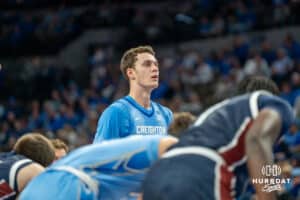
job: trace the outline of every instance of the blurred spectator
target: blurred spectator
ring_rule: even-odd
[[[287,54],[287,52],[283,49],[281,48],[277,50],[277,58],[272,64],[272,68],[271,66],[272,72],[272,78],[278,83],[282,81],[285,77],[292,69],[293,65],[293,61],[291,59]]]
[[[265,59],[261,57],[261,56],[258,52],[254,52],[256,53],[253,53],[253,57],[247,60],[244,67],[244,71],[245,75],[249,76],[252,75],[259,75],[263,76],[270,77],[271,73],[269,66]]]
[[[289,56],[293,59],[300,59],[300,44],[295,40],[294,36],[290,33],[288,33],[284,39],[283,47],[285,48],[288,53]]]
[[[193,67],[188,67],[190,68],[186,69],[182,75],[182,79],[183,83],[187,84],[192,85],[206,84],[212,81],[213,77],[213,72],[210,66],[206,63],[201,55],[198,55]]]
[[[288,147],[290,152],[293,153],[299,153],[300,155],[300,132],[298,127],[297,124],[294,123],[289,129],[289,130],[282,138],[282,142],[284,142]]]
[[[289,82],[285,81],[283,83],[282,81],[281,88],[281,92],[280,97],[284,99],[290,103],[292,106],[294,102],[293,91]]]
[[[288,1],[282,0],[273,0],[272,3],[273,1],[274,10],[273,15],[275,24],[280,25],[282,25],[287,22],[287,19],[290,14],[290,10],[288,5]]]
[[[201,112],[203,108],[203,107],[200,96],[196,92],[192,91],[188,91],[190,92],[187,92],[187,100],[182,102],[180,106],[180,110],[183,111],[189,112],[195,115],[199,115]]]
[[[240,63],[245,63],[246,60],[248,56],[249,50],[249,45],[246,37],[242,35],[237,35],[239,36],[234,37],[233,46],[233,54],[239,59]]]
[[[276,57],[276,53],[274,49],[273,47],[272,49],[271,43],[267,40],[265,39],[261,44],[261,54],[262,56],[268,63],[270,65],[275,61]]]

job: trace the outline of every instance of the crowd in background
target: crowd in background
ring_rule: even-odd
[[[72,143],[76,145],[89,142],[94,133],[97,119],[105,107],[128,92],[128,87],[126,82],[122,77],[119,67],[119,61],[112,56],[114,51],[106,47],[94,45],[90,50],[90,55],[87,61],[87,74],[81,73],[84,78],[84,82],[78,82],[75,78],[75,70],[55,63],[44,65],[38,56],[32,58],[23,63],[22,71],[13,74],[14,78],[6,74],[5,68],[0,71],[2,75],[0,87],[2,99],[0,107],[1,127],[1,138],[2,144],[11,144],[10,140],[14,140],[25,132],[38,129],[54,134],[62,134],[69,130]],[[208,106],[227,97],[234,95],[235,89],[238,82],[248,75],[261,75],[269,77],[276,81],[281,91],[281,97],[287,100],[299,114],[300,78],[300,44],[288,33],[283,40],[281,46],[275,47],[265,39],[255,44],[244,35],[236,36],[233,41],[232,46],[228,46],[213,52],[207,56],[203,56],[200,52],[192,49],[184,51],[177,51],[174,55],[163,57],[157,54],[160,65],[160,85],[152,94],[152,98],[171,108],[173,112],[182,111],[189,111],[196,115],[200,113]]]
[[[22,0],[24,1],[1,1],[0,11],[0,51],[1,55],[20,55],[36,53],[53,54],[58,50],[77,37],[84,30],[94,28],[98,28],[127,27],[127,34],[123,41],[118,45],[127,47],[135,43],[148,41],[147,42],[152,44],[173,42],[231,34],[247,32],[248,31],[266,29],[273,27],[300,24],[300,17],[291,13],[298,13],[299,9],[299,2],[291,0],[266,0],[262,1],[254,0],[233,0],[229,1],[219,0],[168,1],[158,1],[160,2],[147,1],[140,3],[133,1],[100,1],[91,1],[87,4],[82,1],[76,1],[72,4],[65,1],[58,3],[47,1]],[[19,6],[24,9],[16,10]],[[39,9],[34,9],[37,5]]]
[[[84,29],[101,27],[128,26],[130,33],[123,45],[130,46],[130,41],[137,43],[144,41],[157,42],[164,42],[216,36],[233,33],[237,33],[230,46],[223,47],[206,55],[194,49],[178,50],[172,55],[166,56],[157,55],[160,68],[160,86],[152,94],[152,98],[167,106],[174,112],[187,111],[197,115],[214,103],[234,95],[238,82],[250,75],[262,75],[272,78],[278,85],[281,91],[280,96],[292,105],[297,116],[297,120],[290,128],[289,132],[282,137],[275,157],[282,166],[283,175],[290,175],[294,177],[293,185],[286,185],[284,189],[294,196],[298,196],[300,185],[300,59],[300,44],[291,33],[287,33],[279,46],[273,46],[266,37],[254,41],[245,34],[239,34],[252,30],[299,23],[299,16],[291,14],[299,8],[297,2],[292,0],[256,1],[242,1],[198,0],[191,3],[159,1],[160,6],[147,2],[142,6],[129,6],[132,1],[126,1],[120,4],[98,3],[92,0],[93,5],[48,8],[43,10],[28,10],[21,12],[10,10],[0,13],[0,51],[2,55],[27,51],[33,53],[37,50],[41,53],[48,53],[58,48],[74,38]],[[94,135],[98,119],[102,112],[110,103],[126,94],[128,87],[119,70],[118,46],[91,44],[85,71],[81,72],[57,62],[49,63],[43,62],[38,55],[23,60],[18,63],[20,71],[2,68],[0,72],[0,151],[8,151],[19,137],[25,133],[34,131],[41,132],[51,138],[60,138],[73,148],[90,143]],[[5,1],[7,6],[15,7],[18,1]],[[23,0],[25,2],[34,4],[35,0]],[[82,1],[76,1],[79,5]]]

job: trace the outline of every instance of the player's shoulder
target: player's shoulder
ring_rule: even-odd
[[[279,104],[283,104],[287,106],[289,106],[289,103],[283,99],[278,96],[274,95],[271,93],[267,91],[263,90],[259,90],[251,93],[249,93],[235,97],[233,98],[236,99],[245,99],[245,98],[249,100],[251,104],[252,103],[263,103],[265,104],[277,102]]]
[[[14,181],[16,178],[19,171],[25,167],[33,163],[33,161],[21,155],[15,154],[12,152],[7,153],[1,154],[0,163],[1,168],[0,173],[0,177],[3,178],[11,184],[12,184],[16,181]],[[17,190],[17,188],[13,185],[12,189]]]
[[[116,112],[122,112],[127,109],[125,108],[129,105],[127,105],[127,101],[123,98],[119,99],[115,101],[105,109],[105,111]]]
[[[270,104],[274,104],[276,107],[276,105],[281,106],[288,107],[286,108],[291,108],[291,105],[285,100],[278,96],[277,96],[265,91],[258,91],[251,94],[250,98],[257,98],[257,101],[259,101],[266,105]]]
[[[252,94],[250,98],[250,105],[256,104],[259,110],[261,110],[265,108],[270,108],[279,112],[283,116],[285,116],[285,118],[289,118],[292,119],[294,115],[293,110],[290,104],[285,100],[279,97],[280,96],[273,95],[264,91],[257,91]]]
[[[6,153],[1,153],[0,156],[0,163],[6,163],[10,164],[8,163],[12,164],[18,161],[28,159],[25,156],[13,153],[14,152],[8,152]]]
[[[151,101],[152,104],[155,110],[162,112],[165,117],[169,119],[168,121],[170,122],[173,118],[173,112],[167,107],[157,102]]]
[[[159,108],[165,112],[171,112],[171,110],[167,107],[159,103],[160,102],[151,101],[151,102],[155,107]]]

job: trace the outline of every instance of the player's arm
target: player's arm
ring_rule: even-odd
[[[124,145],[126,140],[126,146],[129,146],[121,153],[126,156],[124,157],[129,156],[129,161],[127,161],[127,167],[126,165],[127,170],[132,170],[136,172],[136,170],[143,170],[147,169],[160,158],[169,147],[176,143],[177,143],[178,139],[174,137],[168,136],[132,136],[128,138],[129,139],[124,138],[124,144],[123,142]]]
[[[159,148],[158,153],[160,158],[165,152],[166,152],[169,147],[170,149],[170,147],[178,142],[178,139],[174,137],[164,137],[166,138],[162,138],[159,143]]]
[[[251,127],[247,133],[246,138],[245,144],[246,148],[247,164],[250,176],[250,178],[265,178],[261,172],[262,166],[273,163],[273,158],[272,147],[274,143],[280,132],[282,124],[281,118],[278,112],[272,109],[265,108],[261,111],[255,119]],[[254,184],[258,200],[270,200],[275,199],[275,192],[263,192],[261,184]]]
[[[18,191],[21,192],[25,187],[34,177],[38,175],[44,171],[44,167],[37,163],[32,163],[22,168],[18,173],[17,177]]]

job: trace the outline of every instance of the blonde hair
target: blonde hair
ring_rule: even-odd
[[[141,53],[148,53],[154,56],[155,56],[155,53],[152,47],[150,46],[139,46],[135,48],[132,48],[128,50],[123,54],[120,65],[120,69],[124,77],[128,80],[127,71],[128,68],[134,68],[136,60],[137,60],[137,55]]]
[[[69,149],[65,142],[64,142],[60,139],[52,139],[50,140],[53,145],[55,149],[64,149],[66,153],[70,150]]]
[[[196,118],[192,113],[188,112],[176,112],[178,113],[174,113],[173,117],[173,121],[170,126],[169,129],[169,133],[174,136],[177,137],[179,137],[182,131],[186,130],[187,128],[195,122]]]
[[[27,134],[18,139],[16,143],[13,148],[14,151],[18,154],[23,155],[32,160],[40,164],[45,167],[49,165],[54,161],[55,157],[55,151],[54,147],[48,138],[38,133],[27,133]]]

